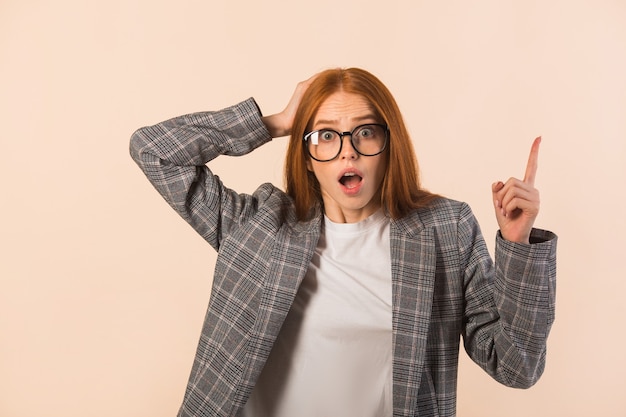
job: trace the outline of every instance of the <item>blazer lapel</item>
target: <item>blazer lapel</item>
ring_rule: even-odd
[[[308,222],[297,223],[288,227],[284,227],[276,236],[269,267],[265,281],[266,283],[262,293],[257,317],[250,334],[242,382],[239,386],[235,399],[236,406],[240,407],[244,406],[278,336],[279,332],[293,302],[302,280],[307,271],[320,235],[321,215]]]
[[[394,416],[414,416],[417,398],[424,366],[424,358],[429,328],[433,299],[436,263],[434,232],[432,228],[424,228],[420,220],[414,215],[392,222],[391,235],[391,249],[393,292],[393,394]]]

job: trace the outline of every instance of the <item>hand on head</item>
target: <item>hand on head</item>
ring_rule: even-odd
[[[290,134],[296,112],[304,93],[310,85],[312,81],[316,78],[317,73],[308,79],[298,83],[295,90],[286,107],[279,113],[269,116],[263,117],[263,121],[273,138],[287,136]]]

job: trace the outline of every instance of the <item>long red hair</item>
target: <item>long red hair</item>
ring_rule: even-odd
[[[293,198],[298,219],[305,220],[311,213],[311,209],[323,204],[319,182],[313,173],[307,169],[307,161],[310,157],[306,151],[303,141],[303,135],[310,130],[318,109],[329,96],[338,91],[360,95],[367,100],[375,113],[389,128],[389,143],[385,154],[388,159],[387,168],[381,187],[381,204],[387,215],[394,219],[401,218],[413,209],[427,206],[437,196],[421,188],[418,165],[413,146],[399,109],[395,100],[385,85],[371,73],[355,67],[347,69],[331,69],[320,73],[306,90],[295,115],[285,163],[284,174],[287,194]]]

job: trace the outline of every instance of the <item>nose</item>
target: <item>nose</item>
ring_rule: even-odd
[[[359,155],[353,146],[351,141],[352,137],[350,133],[345,133],[341,135],[342,144],[341,155],[341,159],[357,159]]]

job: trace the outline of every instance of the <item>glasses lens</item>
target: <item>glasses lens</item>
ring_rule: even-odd
[[[384,149],[386,141],[386,130],[383,126],[375,124],[370,124],[357,127],[352,134],[352,143],[356,150],[361,154],[366,156],[371,155],[375,155],[379,153]]]
[[[306,136],[308,149],[312,157],[318,160],[323,161],[334,159],[339,152],[341,145],[341,138],[339,134],[332,130],[321,130],[312,132]]]
[[[324,129],[311,132],[304,137],[307,143],[307,148],[310,155],[315,159],[321,161],[329,161],[337,157],[340,152],[342,147],[343,137],[347,135],[351,136],[351,143],[357,153],[366,156],[373,156],[379,154],[385,149],[387,138],[387,130],[385,126],[377,124],[367,124],[356,127],[351,133],[342,134],[330,129]]]

